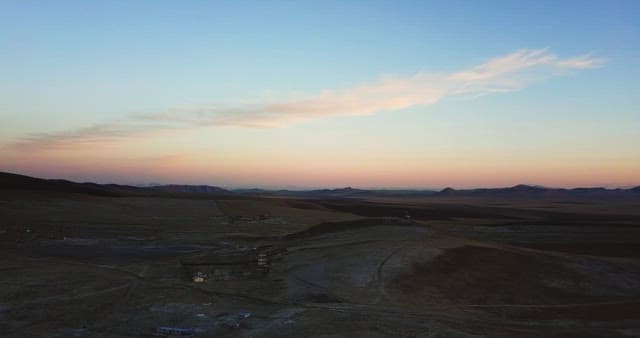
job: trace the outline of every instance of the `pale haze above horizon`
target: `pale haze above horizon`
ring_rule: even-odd
[[[529,184],[557,187],[628,187],[640,185],[640,4],[636,1],[233,1],[93,1],[0,1],[0,170],[39,177],[126,184],[206,184],[227,187],[313,187],[444,188],[496,187]]]

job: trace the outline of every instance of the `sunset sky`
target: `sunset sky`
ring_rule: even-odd
[[[227,1],[0,1],[0,170],[40,177],[127,184],[170,183],[216,185],[226,187],[352,187],[421,188],[508,186],[521,183],[561,187],[590,186],[624,187],[640,185],[640,1]]]

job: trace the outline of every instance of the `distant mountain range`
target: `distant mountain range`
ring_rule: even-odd
[[[233,192],[219,187],[206,185],[160,185],[156,186],[151,186],[147,188],[159,191],[171,192],[192,193],[220,194],[232,194]]]
[[[538,186],[526,185],[521,184],[512,187],[502,188],[486,188],[476,189],[458,190],[451,188],[446,188],[437,193],[438,196],[456,196],[471,197],[476,196],[481,197],[485,196],[506,197],[555,197],[559,198],[564,197],[578,196],[585,197],[601,197],[639,195],[640,197],[640,186],[628,189],[608,189],[600,187],[564,189],[566,188],[551,188]]]
[[[233,191],[238,194],[255,195],[287,196],[313,198],[356,198],[393,197],[405,198],[428,197],[470,197],[533,198],[537,197],[562,198],[574,197],[597,198],[636,196],[640,197],[640,186],[629,189],[607,189],[602,187],[565,189],[561,188],[551,188],[521,184],[512,187],[500,188],[486,188],[457,190],[452,188],[446,188],[440,191],[429,190],[377,189],[372,190],[356,189],[350,187],[335,189],[303,190],[299,191],[293,190],[280,190],[242,189]]]
[[[640,186],[628,189],[608,189],[599,187],[566,189],[560,188],[551,188],[528,185],[520,185],[504,188],[489,188],[457,190],[452,188],[446,188],[440,191],[428,190],[393,189],[357,189],[349,187],[336,189],[297,190],[238,189],[230,190],[214,186],[204,185],[161,185],[145,187],[111,184],[81,183],[57,179],[43,179],[17,174],[0,172],[0,189],[51,191],[71,193],[78,193],[102,196],[160,196],[183,195],[268,196],[275,196],[309,198],[349,198],[362,199],[380,197],[414,198],[419,197],[489,197],[512,198],[557,198],[580,197],[590,198],[633,197],[640,197]]]
[[[277,190],[255,189],[237,189],[232,191],[236,193],[247,195],[261,195],[284,196],[315,198],[359,198],[382,197],[421,197],[428,196],[438,193],[435,191],[427,190],[379,189],[358,189],[347,187],[346,188],[330,189],[302,190]]]

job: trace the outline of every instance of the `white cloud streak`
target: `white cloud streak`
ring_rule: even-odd
[[[460,96],[473,97],[518,90],[539,79],[562,75],[568,71],[595,68],[603,65],[603,60],[587,55],[570,58],[560,58],[543,49],[519,50],[510,54],[494,58],[474,67],[450,73],[428,73],[422,72],[406,77],[384,77],[374,82],[343,89],[329,90],[302,99],[223,108],[205,106],[188,110],[175,110],[171,112],[137,115],[124,120],[93,125],[85,128],[65,132],[37,134],[26,137],[13,144],[14,147],[45,148],[91,142],[106,142],[152,132],[208,126],[235,126],[268,128],[288,126],[297,123],[329,116],[347,115],[362,116],[401,110],[412,107],[430,105],[447,97]]]

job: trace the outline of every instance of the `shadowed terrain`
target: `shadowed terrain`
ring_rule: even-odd
[[[369,192],[355,189],[298,194],[257,191],[235,192],[208,186],[168,186],[144,188],[38,179],[3,173],[0,177],[0,332],[7,337],[222,336],[272,337],[291,336],[393,337],[483,336],[562,337],[639,336],[640,330],[640,197],[633,189],[616,191],[562,191],[532,189],[521,186],[496,191],[411,193]]]

